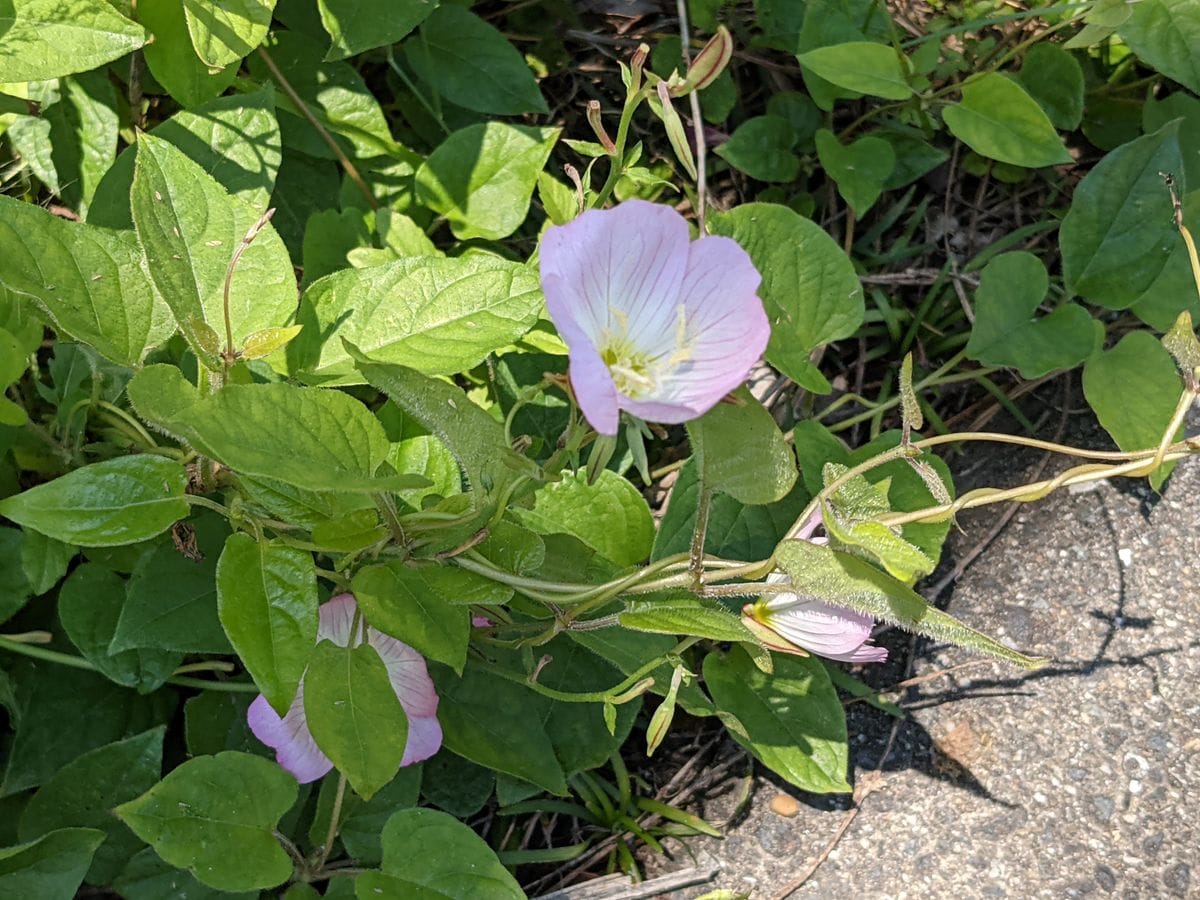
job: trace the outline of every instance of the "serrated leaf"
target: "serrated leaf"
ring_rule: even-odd
[[[1049,282],[1045,267],[1038,258],[1024,250],[1002,254],[992,259],[984,269],[975,297],[975,319],[965,351],[967,356],[988,365],[1013,366],[1026,378],[1036,378],[1055,370],[1071,368],[1090,356],[1104,330],[1078,303],[1063,303],[1047,316],[1034,316],[1048,292]]]
[[[402,364],[429,375],[451,374],[473,368],[491,352],[516,341],[536,323],[544,303],[536,272],[523,265],[480,255],[458,258],[414,257],[364,269],[346,269],[316,281],[304,292],[298,321],[306,326],[288,355],[294,370],[314,381],[342,383],[361,379],[341,339],[345,338],[377,362]]]
[[[511,235],[525,220],[538,175],[544,166],[562,129],[511,125],[500,122],[490,122],[457,130],[440,144],[418,170],[415,179],[417,199],[431,210],[446,217],[455,236],[460,239],[480,238],[497,240]]]
[[[304,683],[304,707],[309,728],[320,749],[347,778],[357,794],[368,800],[395,776],[403,758],[409,729],[407,716],[389,679],[388,671],[375,648],[369,644],[343,647],[323,639],[312,653]]]
[[[438,7],[420,26],[419,34],[405,43],[406,58],[420,77],[438,93],[455,104],[474,111],[496,115],[517,115],[525,113],[547,113],[548,109],[530,69],[519,53],[498,30],[473,13],[458,5],[449,4]]]
[[[735,403],[719,403],[703,416],[688,423],[687,428],[704,490],[723,492],[746,504],[765,504],[780,500],[792,489],[798,474],[793,453],[771,415],[753,396],[747,388],[743,387],[733,393]]]
[[[227,538],[216,571],[217,607],[221,624],[234,649],[268,701],[280,715],[284,715],[292,702],[317,637],[318,603],[315,570],[311,554],[276,541],[258,541],[243,532]]]
[[[101,747],[84,754],[62,768],[38,790],[21,815],[19,833],[22,840],[30,841],[61,827],[78,826],[93,828],[105,834],[105,840],[94,855],[85,879],[91,884],[102,885],[112,882],[142,843],[109,812],[116,805],[133,799],[151,788],[159,780],[164,730],[161,726],[136,736]]]
[[[993,72],[967,82],[963,85],[961,102],[945,107],[943,118],[952,134],[982,156],[1015,165],[1033,168],[1068,163],[1072,160],[1046,114],[1032,97],[1016,82],[1001,74]]]
[[[744,204],[727,213],[709,216],[709,226],[713,233],[732,237],[747,251],[764,280],[759,290],[773,330],[766,352],[767,361],[806,388],[823,393],[830,391],[829,384],[808,358],[813,350],[829,342],[855,334],[864,316],[863,291],[852,263],[839,246],[821,227],[787,207],[774,204]]]
[[[147,42],[147,34],[142,27],[119,13],[111,4],[94,0],[6,0],[0,7],[0,82],[21,82],[42,81],[96,68],[136,50]]]
[[[177,462],[157,456],[142,455],[116,458],[82,467],[56,479],[0,501],[0,513],[18,523],[55,539],[80,546],[105,547],[139,542],[159,534],[188,514],[189,505],[183,498],[187,480],[186,472]]]
[[[780,777],[801,789],[817,793],[850,792],[847,781],[848,749],[844,711],[824,667],[818,659],[781,655],[774,656],[775,674],[766,676],[739,647],[726,654],[715,652],[706,655],[703,668],[705,680],[719,709],[735,716],[744,728],[744,735],[730,729],[731,736]]]
[[[913,632],[999,658],[1026,668],[1035,668],[1044,664],[1045,660],[1027,656],[979,632],[929,604],[910,588],[869,564],[850,555],[806,541],[788,540],[778,546],[775,557],[778,566],[791,580],[797,594],[806,601],[814,599],[833,605],[850,608]]]
[[[234,891],[273,887],[285,881],[292,873],[292,862],[273,834],[281,817],[294,804],[298,791],[294,778],[272,762],[256,756],[231,751],[187,760],[142,796],[115,808],[116,815],[170,864],[186,869],[204,884],[221,890]]]
[[[411,568],[395,561],[389,564],[370,566],[359,571],[353,579],[352,590],[368,624],[412,647],[427,658],[446,664],[460,674],[466,662],[470,628],[470,612],[466,606],[455,605],[438,590],[436,579],[432,583],[425,576],[428,570]]]
[[[229,263],[263,212],[228,194],[223,187],[172,144],[147,133],[140,138],[130,198],[134,225],[145,251],[151,276],[181,329],[201,358],[215,364],[197,343],[190,323],[196,318],[206,322],[220,334],[225,334],[224,289]],[[295,310],[296,294],[294,274],[285,247],[269,223],[264,224],[240,256],[231,281],[229,315],[236,349],[248,334],[287,323]]]
[[[171,334],[164,308],[156,298],[135,236],[61,219],[37,206],[0,195],[0,284],[15,294],[32,299],[46,313],[57,330],[89,344],[110,360],[129,365],[139,362],[149,345]]]
[[[1062,254],[1064,278],[1069,289],[1090,300],[1115,309],[1124,308],[1138,299],[1160,274],[1179,239],[1174,226],[1170,199],[1159,172],[1181,173],[1183,164],[1178,136],[1179,122],[1171,122],[1152,134],[1127,143],[1106,155],[1082,180],[1073,193],[1071,205],[1059,231],[1059,246]]]

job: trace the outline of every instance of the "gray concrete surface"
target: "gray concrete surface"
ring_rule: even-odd
[[[1054,662],[1032,675],[988,661],[915,685],[899,698],[912,715],[901,727],[879,783],[826,861],[793,896],[800,898],[1200,897],[1200,481],[1200,459],[1180,466],[1157,503],[1142,482],[1059,495],[1023,508],[947,594],[949,610],[967,622]],[[722,872],[707,885],[676,891],[671,897],[690,900],[718,887],[748,893],[755,899],[778,897],[824,850],[845,818],[850,800],[808,796],[760,774],[744,811],[733,820],[726,838],[690,844],[701,862],[719,861]],[[956,459],[961,486],[1019,483],[1040,455],[993,448]],[[878,711],[857,703],[849,711],[856,784],[871,780],[894,720]],[[992,508],[965,515],[945,554],[950,565],[988,533],[1000,510]],[[969,652],[918,641],[913,675],[931,673],[972,660]],[[892,632],[883,638],[898,659],[868,676],[878,687],[902,680],[909,636]],[[736,809],[735,791],[706,801],[701,811],[717,822]],[[770,802],[782,793],[800,801],[793,819],[773,813]],[[1071,437],[1085,445],[1104,446],[1104,436],[1083,423]]]

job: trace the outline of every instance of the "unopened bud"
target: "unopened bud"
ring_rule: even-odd
[[[695,164],[682,121],[672,104],[667,83],[660,80],[656,85],[657,95],[661,109],[656,111],[663,121],[668,139],[677,157],[691,177],[695,179],[697,175]]]
[[[607,153],[611,155],[616,153],[616,146],[604,128],[601,118],[601,107],[599,101],[591,100],[587,104],[586,118],[597,138]]]
[[[701,90],[709,86],[725,69],[732,57],[733,51],[733,39],[727,28],[721,24],[715,34],[699,52],[688,69],[685,81],[685,93],[694,90]]]
[[[631,58],[630,64],[631,72],[631,81],[630,88],[631,92],[635,92],[640,89],[643,75],[643,70],[650,51],[648,44],[642,43],[637,48]]]

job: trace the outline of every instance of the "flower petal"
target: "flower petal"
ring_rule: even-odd
[[[251,703],[247,711],[247,722],[251,731],[262,743],[276,751],[276,760],[281,767],[293,774],[300,783],[307,783],[318,780],[333,768],[331,761],[318,748],[308,728],[303,706],[303,687],[301,686],[286,715],[281,718],[270,705],[264,696],[260,695]]]
[[[833,659],[842,659],[858,650],[870,636],[874,623],[870,617],[848,609],[836,607],[817,601],[800,601],[793,605],[771,611],[768,626],[792,642],[822,656]],[[773,600],[781,599],[778,594]]]
[[[319,607],[318,641],[327,639],[342,647],[346,646],[350,643],[351,631],[357,607],[353,594],[346,593],[335,596]]]
[[[417,651],[402,642],[372,629],[368,629],[368,642],[376,649],[385,665],[392,685],[408,719],[408,733],[402,765],[408,765],[432,757],[442,745],[442,730],[437,717],[438,697],[424,659]]]
[[[613,310],[623,315],[631,336],[638,340],[656,340],[674,327],[675,309],[688,260],[689,233],[685,219],[670,207],[632,199],[609,210],[589,210],[568,224],[549,228],[541,241],[539,264],[549,314],[561,333],[565,321],[573,321],[596,347],[605,333],[620,329]]]
[[[556,323],[560,335],[567,344],[569,353],[569,375],[576,400],[584,416],[598,433],[614,436],[618,431],[619,417],[619,402],[618,393],[609,370],[604,363],[591,339],[572,318],[560,318]],[[558,281],[557,276],[543,276],[543,284],[548,296],[553,288],[545,287]]]

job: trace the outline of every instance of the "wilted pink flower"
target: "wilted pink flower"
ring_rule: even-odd
[[[612,209],[588,211],[566,225],[548,228],[540,250],[541,280],[550,316],[569,349],[570,376],[579,406],[589,423],[601,434],[616,435],[620,409],[652,422],[675,424],[694,419],[711,409],[723,396],[741,384],[766,347],[771,328],[756,290],[761,280],[747,253],[734,240],[713,235],[690,242],[686,220],[672,208],[632,199]]]
[[[766,646],[784,652],[795,653],[797,647],[826,658],[853,663],[884,662],[888,656],[888,649],[868,643],[875,623],[871,617],[853,610],[798,596],[793,592],[773,594],[743,608],[743,620]],[[821,529],[821,512],[819,508],[792,533],[791,538],[822,544],[828,543],[828,538],[815,533]],[[790,581],[785,574],[773,573],[767,577],[767,584],[786,584]]]
[[[387,669],[391,683],[408,719],[408,736],[401,765],[406,766],[432,757],[441,746],[442,732],[437,717],[438,698],[423,657],[409,646],[364,624],[366,641],[377,651]],[[308,728],[303,701],[303,681],[285,716],[281,718],[261,694],[248,707],[247,720],[251,731],[263,743],[276,750],[276,761],[303,783],[315,781],[333,769],[332,763],[318,747]],[[357,603],[351,593],[333,597],[319,608],[318,640],[327,639],[340,646],[348,646]]]

